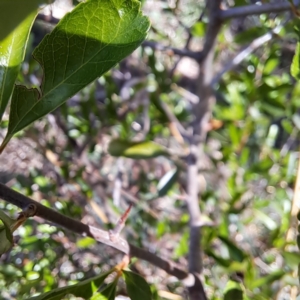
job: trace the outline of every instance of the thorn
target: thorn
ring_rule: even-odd
[[[121,231],[124,227],[130,211],[132,207],[132,204],[130,204],[126,211],[124,213],[120,218],[116,224],[116,225],[114,229],[109,231],[110,240],[113,241],[115,241],[118,237]]]

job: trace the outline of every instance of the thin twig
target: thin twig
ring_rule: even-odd
[[[144,47],[149,47],[155,50],[164,51],[165,51],[170,55],[176,55],[188,57],[198,60],[200,57],[201,52],[189,51],[191,50],[185,49],[180,49],[172,47],[162,45],[162,44],[152,41],[146,41],[142,43],[143,48]]]
[[[293,9],[291,5],[292,4],[287,1],[283,2],[277,3],[269,3],[258,5],[254,4],[254,5],[241,6],[224,10],[218,11],[218,15],[220,19],[224,20],[232,18],[236,18],[243,17],[251,15],[258,15],[268,13],[272,13],[288,11]],[[299,0],[297,0],[293,2],[295,6],[299,6],[300,2]]]
[[[225,66],[218,74],[216,74],[212,80],[211,85],[213,86],[219,82],[223,76],[224,74],[233,69],[237,66],[246,58],[258,48],[272,39],[275,35],[279,33],[283,26],[284,25],[280,25],[276,27],[271,31],[258,38],[254,39],[247,47],[240,52],[229,62]]]
[[[200,63],[205,60],[206,57],[214,46],[215,40],[218,34],[222,24],[222,21],[219,16],[221,11],[220,9],[221,1],[217,0],[216,2],[211,0],[208,0],[207,4],[207,8],[209,12],[209,22],[206,35],[205,38],[203,49],[198,56],[198,62]],[[215,9],[210,9],[211,6],[215,7],[213,8]]]

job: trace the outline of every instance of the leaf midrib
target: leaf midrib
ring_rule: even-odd
[[[47,94],[43,94],[42,96],[31,108],[16,124],[13,128],[12,131],[9,136],[13,136],[13,134],[17,131],[15,131],[18,126],[35,107],[37,105],[49,94],[63,84],[72,76],[79,70],[83,68],[86,65],[97,55],[107,47],[117,38],[120,26],[119,26],[115,37],[111,40],[113,41],[111,42],[105,46],[94,55],[85,63],[78,68],[67,77],[59,84],[57,85],[46,93]],[[56,106],[50,111],[56,110],[55,109],[60,106],[60,104]],[[145,16],[141,16],[140,11],[137,15],[137,17],[143,17]],[[135,42],[130,43],[126,44],[129,45],[137,43],[136,40]],[[40,118],[47,114],[47,113],[42,115],[38,118]],[[21,128],[22,129],[17,129],[19,130],[23,129]]]

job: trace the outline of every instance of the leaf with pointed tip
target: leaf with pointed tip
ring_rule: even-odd
[[[20,66],[24,58],[25,52],[30,31],[35,18],[37,14],[39,5],[42,0],[32,0],[24,5],[24,0],[2,0],[0,3],[0,79],[0,122],[13,90]]]
[[[91,300],[114,300],[115,298],[117,282],[118,282],[118,278],[116,279],[105,287],[101,292],[101,293],[95,295]]]
[[[66,295],[71,294],[75,295],[77,297],[81,297],[85,299],[89,299],[93,294],[96,286],[98,288],[104,281],[107,276],[112,273],[112,270],[107,272],[85,280],[73,285],[63,287],[55,289],[51,291],[41,295],[33,297],[27,300],[58,300],[63,299]]]
[[[131,300],[141,300],[139,299],[147,300],[151,300],[152,298],[152,294],[149,286],[145,279],[139,275],[130,271],[122,270],[125,280],[128,294]]]
[[[157,186],[158,193],[159,197],[161,197],[165,196],[175,183],[178,177],[179,173],[179,171],[177,167],[176,169],[172,169],[163,176],[160,180]]]
[[[147,159],[152,158],[163,155],[164,156],[168,156],[169,154],[167,150],[162,146],[154,142],[150,141],[140,141],[138,142],[134,141],[130,141],[118,139],[115,139],[110,142],[108,149],[109,154],[113,156],[118,156],[116,157],[123,156],[128,158],[139,159]]]
[[[149,29],[149,20],[141,13],[139,0],[88,0],[77,5],[75,9],[64,17],[51,33],[45,37],[35,50],[33,55],[43,68],[44,74],[43,83],[41,87],[41,93],[40,97],[32,98],[32,91],[16,88],[12,97],[12,107],[10,115],[8,132],[0,148],[1,153],[13,135],[38,119],[49,113],[61,105],[68,99],[98,77],[102,75],[135,50],[145,38]],[[26,102],[26,108],[21,103],[20,99]]]

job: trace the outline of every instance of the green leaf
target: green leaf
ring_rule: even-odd
[[[144,278],[137,274],[130,271],[123,270],[123,275],[125,279],[128,294],[131,300],[142,300],[140,299],[147,300],[151,300],[152,296],[150,288],[148,284],[145,280]]]
[[[238,300],[243,300],[243,292],[239,283],[231,280],[229,282],[228,280],[224,293],[224,300],[233,300],[231,299]]]
[[[90,247],[96,243],[95,240],[89,237],[83,237],[85,238],[78,239],[76,243],[76,246],[79,248],[88,248]]]
[[[300,262],[300,253],[298,252],[291,252],[285,251],[282,253],[284,258],[287,263],[288,264],[293,268],[299,264]]]
[[[205,23],[201,22],[198,22],[196,23],[192,26],[191,31],[192,35],[196,37],[200,37],[204,36],[204,35],[206,32],[206,27],[207,27]]]
[[[254,209],[253,212],[256,218],[262,222],[269,230],[275,230],[279,225],[269,216],[260,210],[256,209]]]
[[[252,42],[255,39],[263,35],[267,32],[267,29],[264,27],[258,27],[256,26],[249,29],[241,31],[243,32],[235,35],[234,40],[237,44],[243,44]]]
[[[230,240],[226,237],[222,236],[219,236],[219,239],[227,246],[230,256],[231,259],[240,262],[242,262],[246,256],[244,252],[239,248]]]
[[[174,250],[174,259],[177,259],[187,254],[189,250],[188,241],[189,237],[189,233],[186,231],[182,233],[181,236],[179,243],[177,243],[177,245]]]
[[[0,16],[1,24],[6,26],[0,26],[0,58],[1,56],[0,65],[0,122],[13,90],[20,66],[24,58],[25,52],[30,31],[36,15],[37,13],[40,0],[32,0],[24,5],[24,0],[2,0],[0,3]]]
[[[141,14],[139,1],[133,0],[88,0],[77,5],[73,11],[65,16],[50,34],[46,36],[33,53],[34,58],[41,64],[44,72],[43,82],[40,96],[37,91],[27,90],[22,87],[16,87],[12,97],[12,104],[7,134],[0,148],[0,153],[15,133],[23,129],[33,122],[49,113],[61,105],[69,98],[86,86],[98,77],[102,75],[135,50],[145,38],[149,27],[149,20]]]
[[[158,144],[154,142],[150,141],[144,141],[138,142],[116,139],[110,142],[108,149],[109,154],[113,156],[118,156],[116,157],[122,156],[135,159],[147,159],[156,157],[161,155],[168,156],[168,152],[165,148]]]
[[[299,80],[300,78],[300,67],[299,69],[300,63],[300,44],[298,41],[296,48],[295,54],[292,62],[290,71],[292,76],[296,79]]]
[[[44,294],[28,299],[29,300],[59,300],[63,299],[63,297],[69,294],[73,294],[77,297],[81,297],[85,299],[86,299],[90,298],[93,294],[95,289],[95,286],[98,287],[102,284],[107,276],[113,272],[113,270],[111,270],[107,272],[91,278],[70,286],[69,286],[58,288]]]
[[[0,224],[0,256],[4,253],[8,251],[13,245],[12,227],[16,222],[16,220],[14,220],[9,217],[3,212],[0,209],[0,219],[3,223],[4,224]]]
[[[280,279],[284,276],[286,272],[282,271],[276,271],[268,275],[257,279],[252,282],[251,287],[252,289],[255,288],[262,286],[269,285],[273,283],[275,281]]]
[[[167,194],[167,193],[172,187],[177,180],[179,172],[177,168],[176,169],[172,169],[163,176],[160,180],[157,186],[158,192],[159,197],[161,197]]]
[[[115,298],[117,282],[118,282],[118,278],[117,277],[114,281],[109,284],[102,290],[100,294],[96,294],[91,300],[114,300]]]
[[[206,250],[205,251],[205,252],[208,256],[213,258],[216,262],[218,264],[222,266],[223,267],[227,268],[231,265],[232,261],[231,259],[225,259],[217,255],[212,251],[208,249]]]

